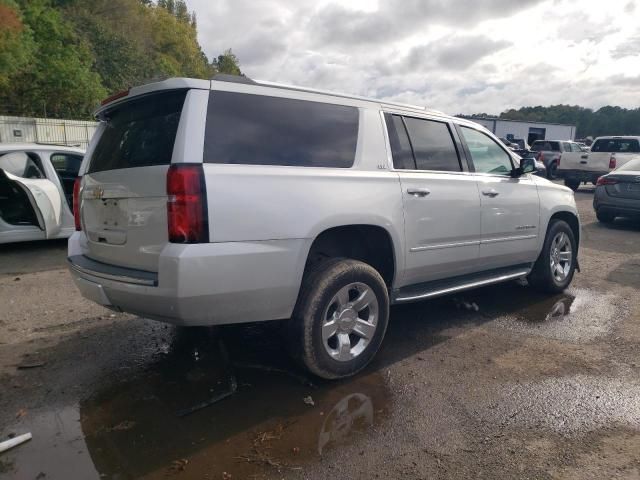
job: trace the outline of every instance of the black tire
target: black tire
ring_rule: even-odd
[[[387,287],[381,275],[371,266],[359,261],[348,259],[330,259],[315,266],[304,275],[300,294],[289,325],[290,345],[293,356],[305,367],[314,374],[325,379],[334,379],[353,375],[360,371],[372,360],[379,348],[386,332],[389,316],[389,299]],[[354,284],[365,285],[374,296],[377,303],[376,326],[362,351],[353,358],[339,361],[326,348],[331,348],[330,341],[324,342],[322,332],[322,328],[326,321],[328,313],[338,304],[332,303],[339,292]],[[348,290],[349,294],[359,295],[358,290]],[[339,342],[339,334],[329,337]],[[362,340],[354,333],[356,344]],[[362,312],[356,312],[356,322]],[[355,304],[355,299],[349,301],[349,305]],[[370,312],[367,307],[362,311]]]
[[[577,246],[574,234],[570,226],[564,220],[554,219],[549,223],[542,251],[528,277],[529,284],[536,289],[548,293],[559,293],[565,290],[572,281],[577,263]],[[552,272],[551,264],[552,246],[555,238],[563,232],[568,238],[571,248],[571,261],[569,270],[565,278],[560,281]]]
[[[615,219],[615,215],[614,214],[610,212],[606,212],[601,210],[597,210],[596,212],[596,216],[599,222],[607,224],[613,223]]]
[[[547,170],[547,178],[550,180],[555,180],[557,177],[557,162],[553,161],[549,166]]]
[[[572,180],[566,179],[564,182],[565,186],[566,186],[573,190],[574,192],[578,190],[580,186],[581,182],[578,180]]]

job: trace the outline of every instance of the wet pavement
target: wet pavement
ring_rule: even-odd
[[[566,293],[548,297],[513,282],[427,302],[393,308],[387,338],[372,365],[355,378],[337,382],[318,381],[290,363],[281,324],[271,323],[210,329],[176,328],[126,315],[97,311],[81,303],[65,312],[55,301],[51,310],[32,310],[33,324],[21,318],[19,330],[0,338],[0,439],[30,431],[34,439],[0,455],[0,479],[76,479],[189,478],[204,479],[287,478],[640,478],[640,228],[620,220],[610,230],[596,223],[590,208],[591,193],[582,189],[577,195],[584,223],[581,272]],[[31,266],[16,283],[11,273],[0,285],[18,303],[22,292],[37,292],[37,300],[74,294],[64,274]],[[38,278],[52,278],[51,286],[32,290]],[[12,319],[0,312],[0,328],[9,328]],[[41,267],[49,270],[59,259],[49,258]]]

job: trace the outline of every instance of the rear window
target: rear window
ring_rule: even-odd
[[[535,141],[530,149],[533,151],[560,151],[560,147],[559,142],[555,141]]]
[[[358,133],[358,109],[353,107],[292,99],[217,91],[210,93],[208,108],[204,161],[210,163],[349,168],[354,162]]]
[[[12,152],[0,156],[0,169],[4,170],[4,171],[16,176],[29,179],[39,179],[46,178],[41,168],[40,161],[38,157],[34,154],[18,151],[20,152]]]
[[[92,173],[109,170],[170,164],[179,121],[187,90],[149,95],[126,103],[106,112],[106,126],[93,153],[88,172]]]
[[[637,139],[600,139],[595,141],[591,148],[591,152],[605,152],[609,153],[618,152],[622,153],[629,152],[635,153],[640,152],[640,146]]]

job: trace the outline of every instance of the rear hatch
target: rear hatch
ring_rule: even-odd
[[[86,256],[95,260],[110,264],[154,272],[158,271],[158,256],[168,241],[166,177],[172,158],[174,145],[187,90],[167,90],[138,97],[115,105],[101,114],[103,122],[98,131],[99,138],[90,156],[83,180],[81,211],[82,227],[88,239]]]

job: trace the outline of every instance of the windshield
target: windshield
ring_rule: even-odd
[[[537,151],[559,151],[560,149],[559,142],[555,141],[535,141],[532,146],[530,150]]]

